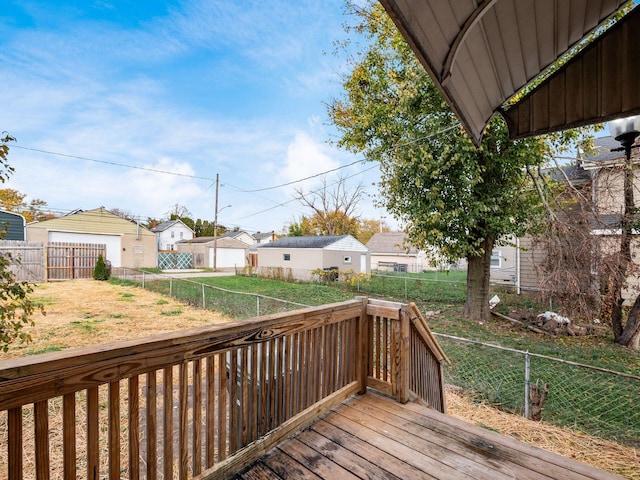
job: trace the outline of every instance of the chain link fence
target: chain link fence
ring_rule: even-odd
[[[446,383],[459,387],[468,395],[480,402],[487,402],[505,411],[530,418],[530,414],[533,407],[529,393],[530,385],[537,385],[541,390],[548,384],[548,396],[542,407],[542,421],[569,428],[578,433],[584,433],[635,447],[640,446],[640,376],[622,373],[528,352],[498,346],[447,335],[434,333],[453,364],[445,368]]]
[[[131,269],[119,268],[112,271],[112,276],[119,279],[137,284],[143,288],[176,299],[189,305],[222,313],[234,319],[245,319],[263,315],[285,312],[308,307],[308,305],[275,298],[259,294],[234,291],[201,283],[185,278],[181,278],[165,274],[155,274]]]
[[[469,396],[480,402],[487,402],[507,412],[529,417],[532,407],[528,393],[531,384],[537,384],[541,389],[549,385],[548,397],[542,408],[542,421],[632,446],[640,446],[640,376],[626,374],[537,354],[433,332],[453,364],[445,368],[446,383],[460,388]],[[308,305],[252,293],[238,292],[208,285],[184,278],[153,274],[127,269],[115,269],[112,276],[138,284],[142,287],[177,299],[187,304],[220,312],[234,318],[241,319],[304,308]],[[405,283],[421,288],[416,279],[397,277],[384,280],[389,288],[391,281],[403,291]],[[434,282],[425,282],[433,289]]]

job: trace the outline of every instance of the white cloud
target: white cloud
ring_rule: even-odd
[[[326,145],[317,142],[306,133],[302,131],[298,131],[287,149],[284,165],[280,171],[278,176],[282,181],[279,183],[285,183],[320,174],[339,167],[340,163],[331,156]],[[286,190],[292,192],[294,188],[310,188],[320,183],[317,178],[298,183]]]

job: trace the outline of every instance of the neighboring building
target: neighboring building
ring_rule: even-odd
[[[300,280],[309,280],[313,278],[312,271],[318,269],[337,269],[341,271],[350,270],[356,273],[370,273],[370,259],[369,250],[366,246],[350,235],[331,236],[284,237],[257,247],[258,257],[257,262],[258,271],[269,275],[269,270],[281,269],[285,277],[290,277]]]
[[[219,236],[219,238],[229,238],[241,241],[242,242],[249,246],[254,245],[256,242],[252,234],[244,230],[234,229],[235,230],[230,230]]]
[[[241,241],[232,238],[224,237],[219,237],[215,248],[216,264],[216,269],[243,268],[247,265],[248,252],[249,246]],[[180,241],[176,244],[177,251],[181,253],[189,253],[193,255],[194,267],[214,268],[214,237],[196,237],[192,239]]]
[[[584,204],[575,204],[567,215],[581,215],[587,234],[595,235],[601,238],[601,248],[608,243],[616,249],[620,230],[621,214],[624,203],[624,152],[616,151],[620,146],[619,142],[609,136],[594,139],[595,152],[581,160],[579,164],[568,165],[549,172],[551,179],[561,182],[569,181],[572,189],[580,191],[585,199]],[[528,237],[509,240],[510,245],[495,246],[492,258],[491,279],[494,283],[502,284],[511,283],[520,291],[535,291],[545,281],[540,267],[546,259],[545,253],[536,244],[535,239]],[[586,259],[579,267],[585,276],[595,278],[590,259]],[[640,251],[640,236],[632,239],[632,253]],[[632,160],[636,167],[640,161],[640,149],[633,149]],[[640,171],[636,170],[635,183],[635,192],[640,188]],[[636,193],[635,204],[640,207],[640,196]],[[625,292],[625,298],[631,298],[633,292]],[[594,213],[586,218],[585,212]],[[565,241],[571,244],[571,238]],[[630,279],[634,284],[637,280]]]
[[[26,227],[25,218],[21,215],[16,213],[3,210],[0,210],[0,239],[5,240],[13,240],[24,241],[26,238]]]
[[[254,245],[258,245],[268,243],[274,240],[275,240],[275,234],[272,230],[272,232],[258,232],[252,235],[252,236],[254,240]]]
[[[103,208],[93,210],[85,211],[78,210],[72,214],[49,220],[31,223],[26,227],[27,235],[27,240],[45,243],[52,242],[85,243],[106,244],[106,258],[113,267],[126,267],[130,268],[155,267],[157,259],[156,235],[145,227],[115,215]]]
[[[429,254],[423,250],[419,250],[408,242],[408,236],[403,232],[385,232],[381,233],[375,233],[366,244],[370,252],[371,260],[371,268],[375,270],[418,273],[426,269],[431,269],[443,263],[437,261],[437,257],[435,253]]]
[[[152,228],[151,231],[155,233],[157,237],[157,247],[158,251],[165,250],[169,251],[176,250],[176,243],[185,240],[192,240],[195,236],[195,232],[183,222],[179,219],[174,220],[165,221]]]

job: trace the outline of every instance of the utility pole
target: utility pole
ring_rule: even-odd
[[[219,176],[220,175],[216,174],[215,189],[215,204],[214,227],[214,241],[213,264],[213,270],[217,272],[217,229],[218,207],[218,196],[219,180]]]

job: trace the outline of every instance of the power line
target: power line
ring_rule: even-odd
[[[16,145],[12,145],[11,148],[15,148],[58,156],[69,158],[77,159],[121,167],[135,169],[157,173],[204,180],[215,181],[215,179],[209,177],[205,177],[161,170],[157,169],[125,164],[114,162],[73,155],[33,148]]]
[[[349,164],[343,165],[332,169],[297,180],[292,181],[282,184],[264,188],[251,190],[245,190],[235,186],[235,188],[246,193],[252,193],[265,191],[279,188],[290,185],[321,176],[325,175],[329,173],[343,169],[354,165],[359,163],[363,163],[367,161],[366,159],[362,159],[353,162]]]

